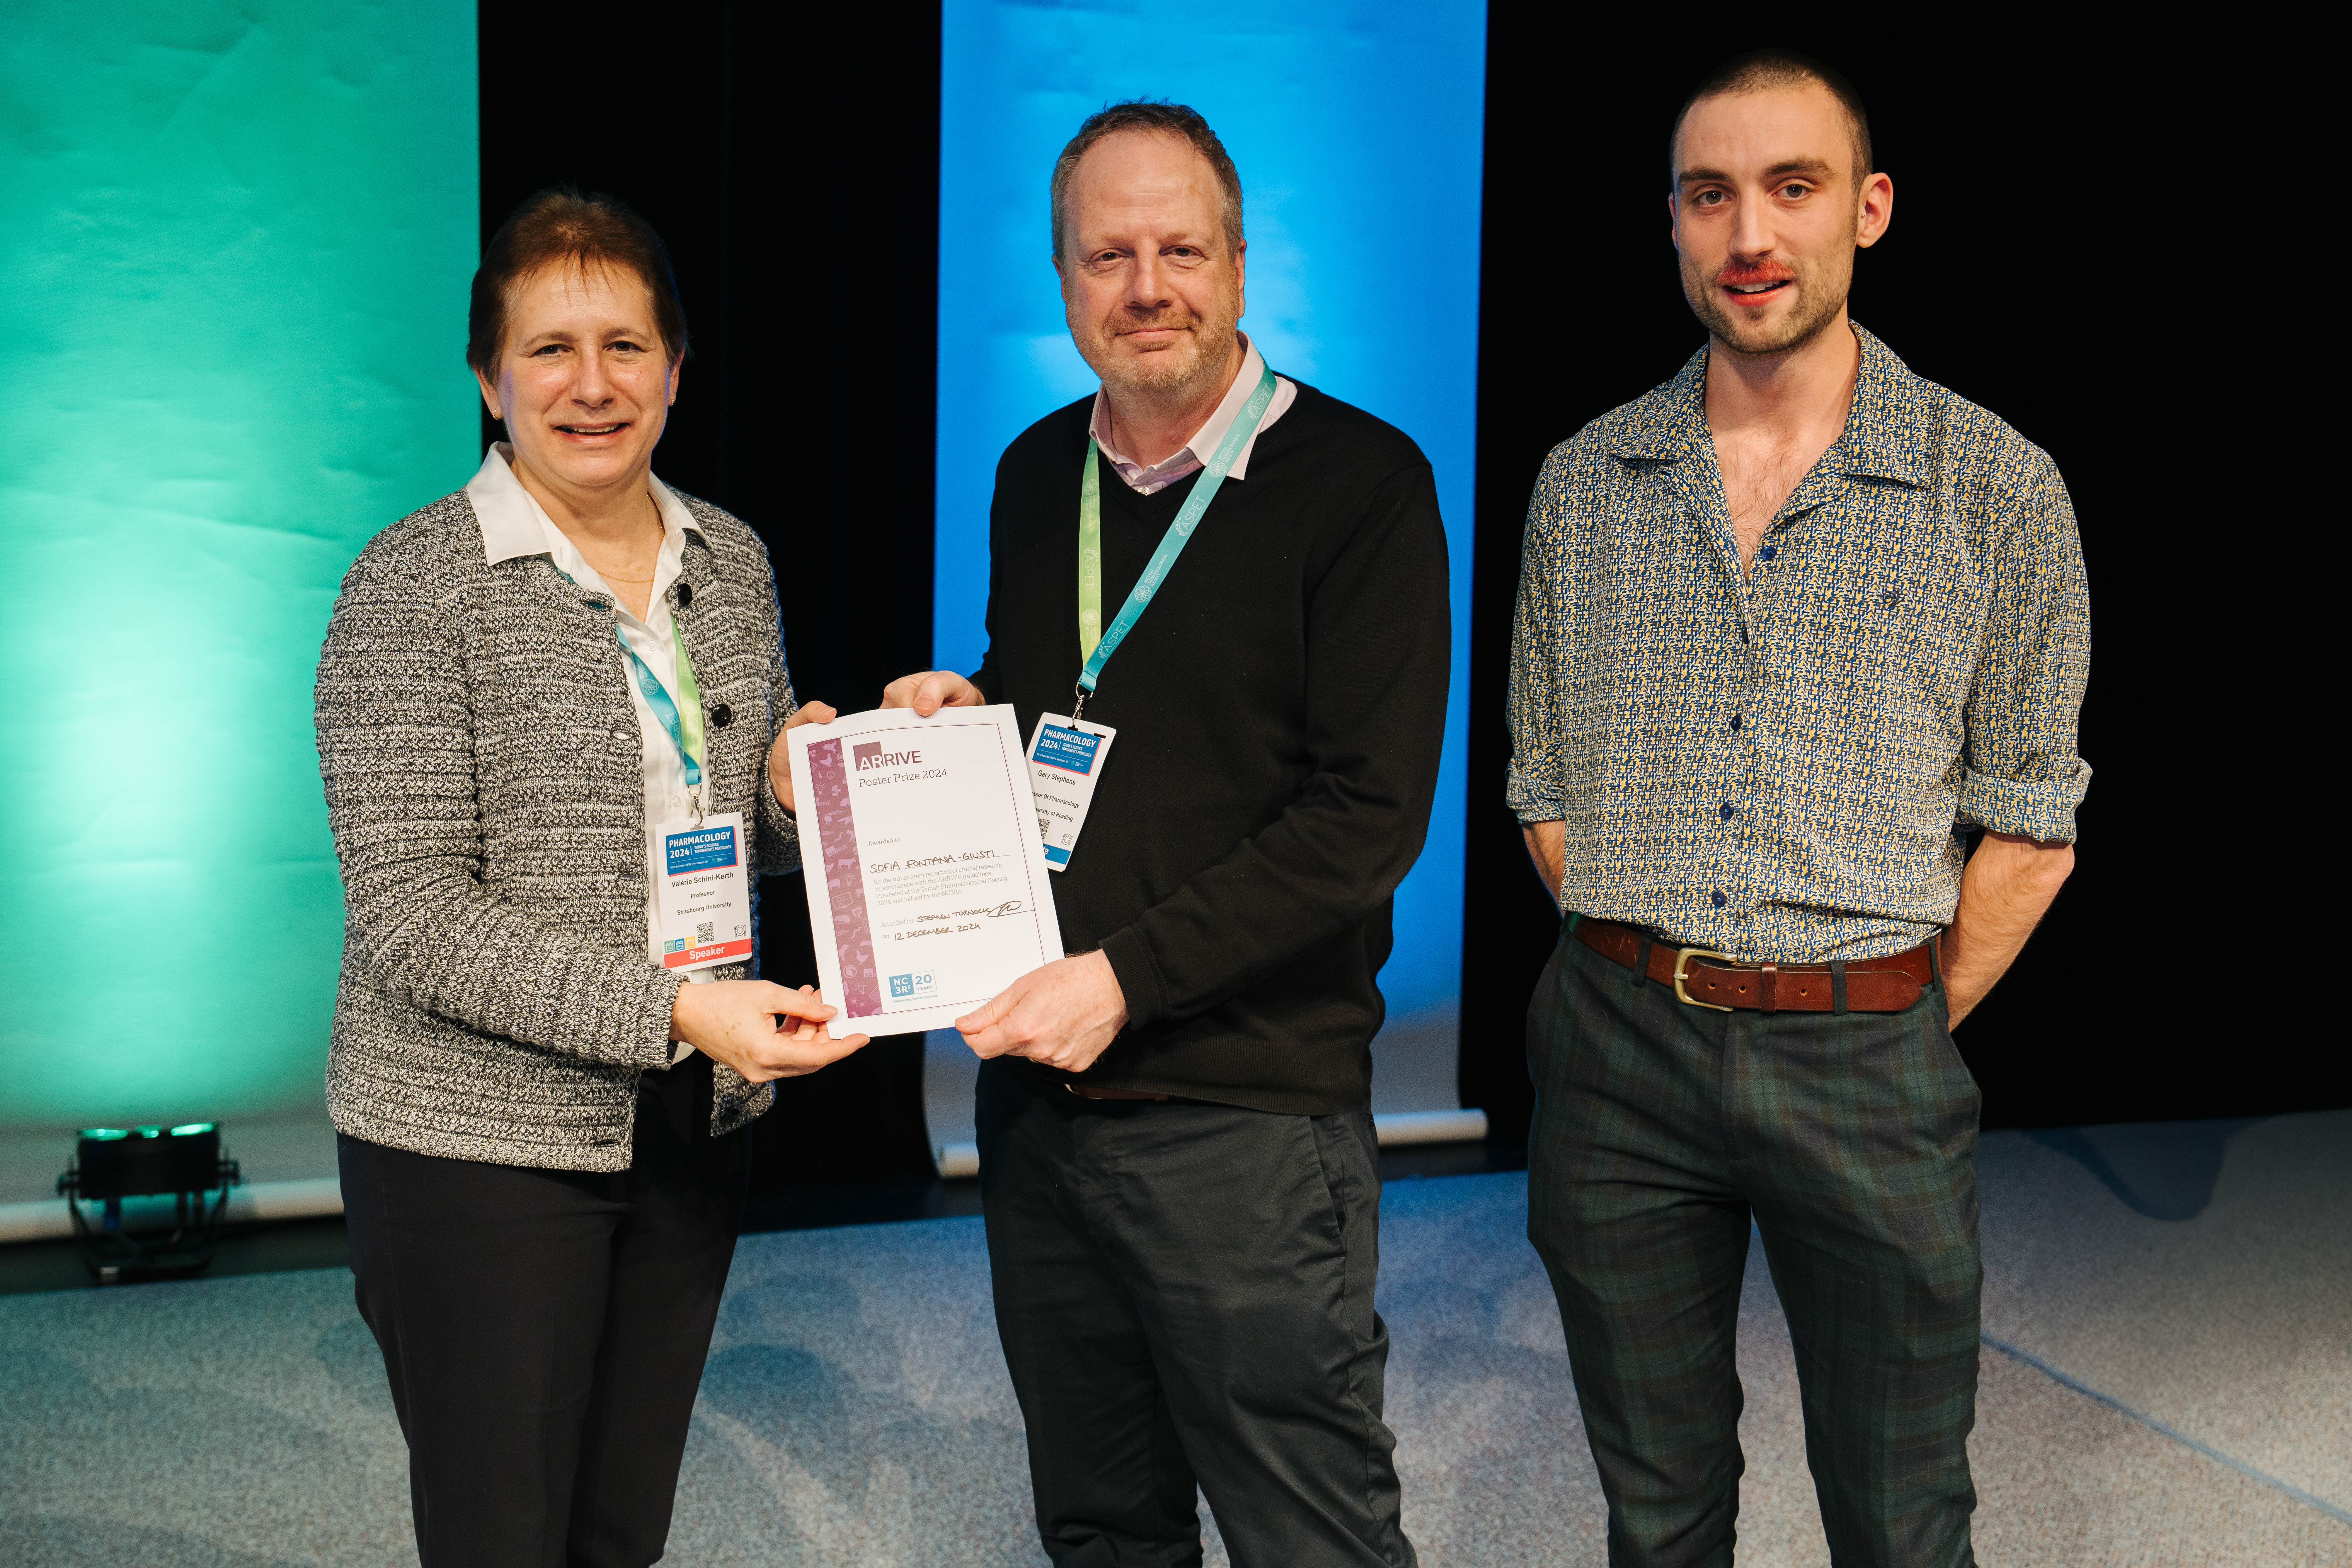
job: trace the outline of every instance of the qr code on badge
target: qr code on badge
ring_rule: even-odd
[[[714,929],[713,922],[704,921],[697,925],[696,945],[709,945],[714,941]]]

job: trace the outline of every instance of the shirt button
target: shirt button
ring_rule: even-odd
[[[1720,812],[1723,818],[1727,821],[1735,816],[1735,806],[1729,803],[1724,803],[1720,807]]]
[[[1773,561],[1777,552],[1777,546],[1768,544],[1760,547],[1759,552],[1759,559],[1766,562]]]
[[[1741,715],[1735,713],[1729,722],[1729,729],[1736,732],[1741,729]]]
[[[680,582],[677,588],[677,602],[679,608],[684,609],[689,607],[693,597],[692,590],[689,584]]]
[[[714,705],[709,713],[709,723],[716,728],[724,728],[731,722],[731,707],[724,702]]]
[[[1724,908],[1727,902],[1727,897],[1721,890],[1716,890],[1711,895],[1714,907],[1720,909]]]

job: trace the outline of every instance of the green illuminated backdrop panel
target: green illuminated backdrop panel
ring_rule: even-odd
[[[230,1114],[316,1100],[340,949],[341,900],[310,740],[310,692],[318,646],[341,574],[362,542],[394,519],[462,483],[475,461],[476,405],[461,362],[466,289],[476,254],[475,8],[460,0],[378,5],[345,0],[16,0],[0,63],[0,294],[10,305],[0,360],[10,458],[0,473],[0,663],[7,689],[0,752],[0,1121],[25,1122]]]

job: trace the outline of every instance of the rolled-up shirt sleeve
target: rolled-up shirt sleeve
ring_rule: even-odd
[[[2031,478],[1988,565],[1993,589],[1978,670],[1967,708],[1958,820],[1966,825],[2047,843],[2072,843],[2075,837],[2074,814],[2085,794],[2092,769],[2076,752],[2079,712],[2088,678],[2090,627],[2086,575],[2072,500],[2053,463],[2037,450]]]
[[[1531,497],[1525,530],[1507,695],[1507,721],[1512,742],[1505,800],[1522,824],[1556,820],[1566,815],[1557,686],[1562,639],[1569,634],[1558,584],[1562,533],[1568,445],[1561,446],[1548,459]]]

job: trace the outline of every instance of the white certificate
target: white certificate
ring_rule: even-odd
[[[831,1036],[898,1034],[949,1026],[1024,974],[1064,955],[1024,748],[1011,705],[943,709],[928,720],[907,710],[876,710],[786,731],[808,900],[822,992],[840,1011],[828,1026]]]

